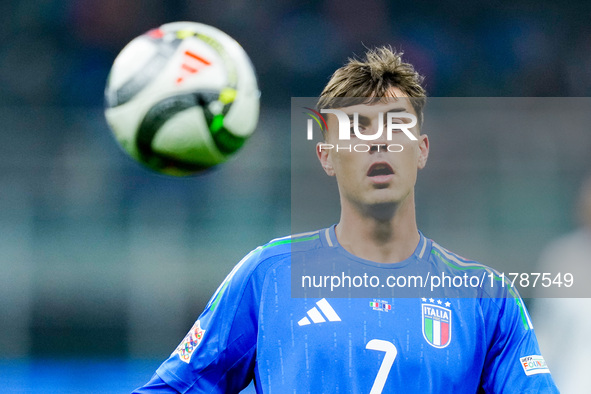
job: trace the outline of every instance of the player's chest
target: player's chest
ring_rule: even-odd
[[[389,374],[389,383],[404,386],[408,379],[415,379],[428,384],[445,381],[460,384],[464,376],[470,375],[470,371],[482,365],[486,346],[481,320],[473,300],[413,299],[299,299],[285,297],[281,300],[276,298],[262,305],[262,311],[259,323],[259,355],[269,365],[275,365],[286,370],[292,365],[307,370],[311,377],[317,368],[325,374],[346,374],[354,384],[356,376],[372,376],[383,367],[395,372]]]
[[[327,343],[344,342],[365,342],[373,338],[392,339],[402,348],[424,347],[426,352],[432,348],[435,354],[442,353],[443,349],[460,349],[465,352],[467,347],[476,347],[483,339],[482,318],[479,314],[476,303],[469,299],[377,299],[373,298],[361,299],[300,299],[286,297],[282,300],[276,299],[261,305],[262,311],[259,321],[259,334],[293,342],[305,340],[309,343],[325,347]]]

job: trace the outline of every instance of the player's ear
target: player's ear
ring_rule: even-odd
[[[417,166],[418,169],[423,169],[426,165],[429,153],[429,140],[427,135],[422,133],[419,137],[419,152]]]
[[[332,156],[329,154],[331,145],[329,144],[319,142],[316,146],[316,153],[319,160],[325,172],[330,176],[334,176],[335,174],[334,169],[332,163]]]

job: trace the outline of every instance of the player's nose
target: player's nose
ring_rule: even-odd
[[[375,141],[370,145],[370,149],[369,152],[372,153],[385,152],[387,149],[387,143],[384,141]]]
[[[382,132],[378,135],[376,137],[371,143],[370,153],[384,152],[387,148],[388,142],[386,134],[383,129]]]

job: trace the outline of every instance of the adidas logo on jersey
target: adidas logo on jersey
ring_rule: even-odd
[[[310,318],[313,323],[322,323],[327,321],[327,320],[332,322],[341,321],[339,316],[325,298],[315,303],[318,307],[311,308],[307,313],[308,317],[305,317],[298,321],[298,325],[302,326],[311,324]]]

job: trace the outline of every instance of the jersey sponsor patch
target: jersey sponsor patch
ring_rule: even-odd
[[[450,309],[435,304],[435,300],[429,299],[430,303],[421,303],[422,313],[422,329],[425,340],[432,346],[436,348],[445,348],[451,343],[452,329],[452,314]],[[441,304],[441,300],[437,300],[437,303]],[[444,305],[449,305],[449,302]]]
[[[520,358],[520,362],[523,368],[526,375],[529,376],[537,374],[546,373],[550,373],[550,372],[544,359],[542,355],[533,355]]]
[[[177,348],[173,354],[175,353],[179,355],[180,360],[188,364],[190,361],[193,353],[202,340],[206,330],[202,329],[200,326],[200,322],[201,321],[197,320],[194,325]]]

